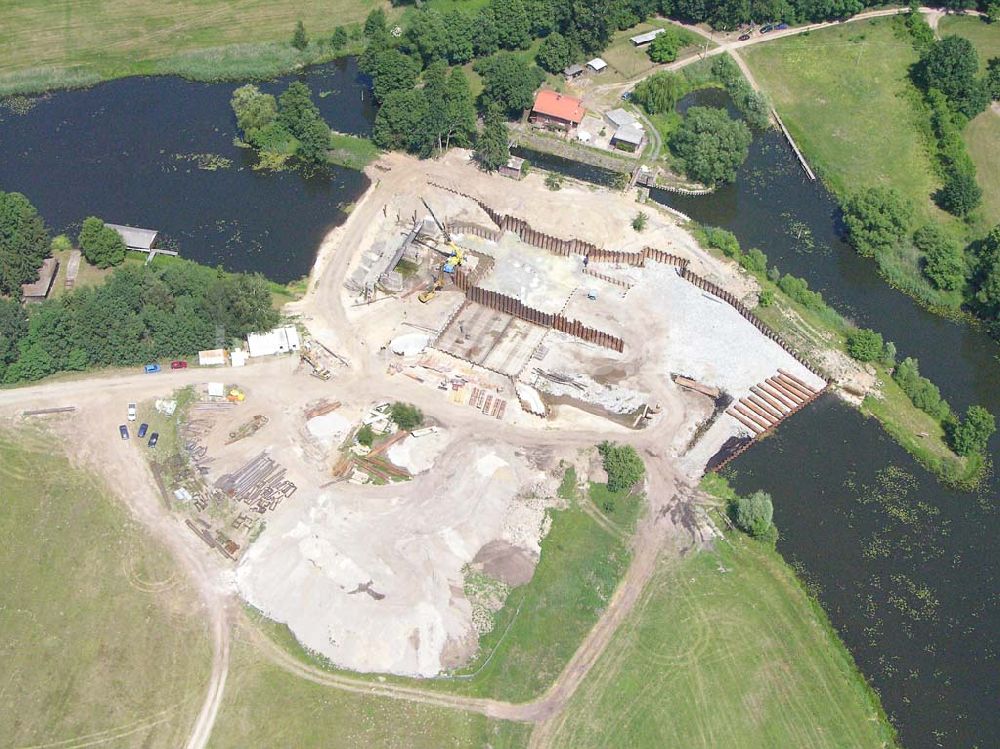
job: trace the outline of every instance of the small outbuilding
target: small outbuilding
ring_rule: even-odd
[[[520,157],[511,156],[506,164],[500,167],[499,172],[502,175],[513,179],[520,180],[523,175],[523,171],[525,163],[525,159]]]
[[[554,91],[543,89],[537,93],[529,118],[530,122],[535,125],[556,129],[560,129],[568,132],[577,127],[583,119],[586,112],[579,98],[560,94]]]
[[[220,348],[218,349],[199,351],[198,355],[199,359],[199,366],[224,366],[226,363],[226,354],[225,349]]]
[[[251,358],[299,351],[300,343],[298,333],[294,326],[283,326],[264,333],[250,333],[247,337],[247,350]]]
[[[157,230],[148,229],[108,223],[105,223],[105,226],[114,230],[122,237],[127,249],[137,251],[150,252],[154,247],[158,234]]]
[[[572,80],[582,75],[586,71],[583,65],[577,63],[564,68],[563,73],[567,80]]]
[[[600,73],[609,66],[602,58],[594,58],[587,63],[587,66],[595,72]]]
[[[28,284],[22,284],[21,289],[22,293],[22,297],[25,302],[41,302],[48,296],[59,267],[58,261],[54,258],[45,258],[38,272],[38,279],[32,283]]]
[[[612,125],[617,128],[629,125],[635,125],[639,122],[636,117],[626,110],[622,108],[616,108],[604,114],[606,120]]]
[[[639,47],[651,43],[656,37],[665,32],[665,28],[659,28],[648,32],[631,37],[630,40],[634,46]]]
[[[614,147],[626,151],[633,152],[641,148],[645,140],[645,134],[643,129],[637,125],[624,125],[616,130],[609,143]]]

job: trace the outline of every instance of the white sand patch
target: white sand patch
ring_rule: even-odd
[[[337,413],[330,413],[309,419],[306,424],[309,433],[324,445],[331,446],[342,441],[351,429],[351,424],[349,420]]]
[[[388,459],[395,465],[408,470],[413,476],[422,473],[430,469],[449,440],[447,432],[443,430],[439,430],[421,437],[409,436],[403,440],[392,445],[386,452]]]
[[[442,653],[476,641],[471,607],[463,594],[463,569],[488,542],[508,537],[537,554],[544,500],[519,501],[518,494],[535,492],[546,476],[516,456],[511,446],[464,442],[453,446],[435,469],[407,483],[378,487],[357,487],[344,484],[313,502],[303,501],[271,519],[264,533],[245,554],[236,572],[240,594],[270,617],[288,624],[303,645],[352,670],[430,676],[442,670]]]
[[[410,333],[395,338],[390,342],[389,346],[393,353],[402,356],[413,356],[420,353],[426,348],[430,341],[430,336],[423,333]]]

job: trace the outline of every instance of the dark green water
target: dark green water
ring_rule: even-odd
[[[110,222],[159,229],[165,242],[187,258],[240,271],[259,271],[283,283],[308,274],[322,235],[346,218],[345,208],[367,188],[368,178],[354,170],[332,168],[329,174],[306,179],[298,172],[264,173],[253,170],[254,153],[234,146],[235,124],[228,102],[237,83],[202,84],[171,77],[122,79],[83,90],[61,92],[41,97],[24,115],[0,107],[0,190],[24,192],[54,230],[76,233],[85,216],[98,215]],[[374,113],[353,59],[345,59],[260,86],[276,94],[296,77],[310,85],[322,114],[333,129],[353,134],[369,134]],[[231,159],[232,167],[212,171],[199,170],[190,156],[209,153]]]

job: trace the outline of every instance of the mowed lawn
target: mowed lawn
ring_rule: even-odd
[[[933,205],[930,195],[940,186],[920,134],[920,116],[911,97],[917,94],[908,79],[908,69],[918,58],[909,41],[895,33],[893,19],[877,19],[839,26],[755,46],[744,51],[743,56],[809,160],[839,196],[844,197],[867,185],[891,185],[912,200],[920,215],[949,223],[953,220]]]
[[[79,747],[97,745],[172,749],[184,744],[203,699],[212,662],[205,623],[200,620],[200,601],[174,567],[166,552],[133,522],[127,513],[92,476],[72,467],[59,453],[58,444],[42,433],[22,429],[16,432],[0,432],[0,568],[4,572],[0,593],[0,683],[0,744],[7,746]]]
[[[287,0],[281,3],[270,0],[69,0],[0,0],[0,78],[10,78],[14,73],[41,68],[86,68],[105,78],[135,72],[156,72],[148,63],[196,50],[239,44],[289,41],[297,20],[302,20],[311,38],[327,37],[336,26],[361,22],[373,7],[389,5],[378,0]]]
[[[209,744],[213,749],[242,749],[246,747],[294,747],[298,749],[354,749],[358,747],[405,749],[477,749],[488,746],[498,749],[525,747],[530,729],[528,725],[488,719],[480,714],[351,692],[310,682],[289,673],[263,659],[243,630],[236,632],[224,698]]]
[[[892,745],[892,733],[840,641],[829,630],[788,567],[775,552],[734,532],[713,551],[702,551],[683,560],[662,560],[645,594],[570,703],[561,723],[557,726],[552,746],[576,749],[627,747],[723,747],[872,748]]]

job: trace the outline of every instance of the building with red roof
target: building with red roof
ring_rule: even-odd
[[[536,94],[529,120],[532,124],[569,131],[579,125],[583,119],[586,111],[579,98],[560,94],[554,91],[543,89]]]

